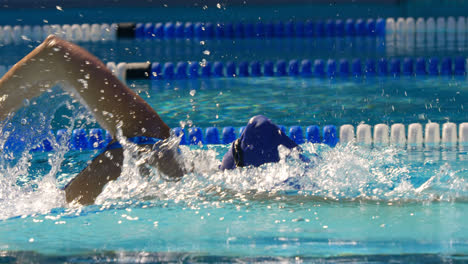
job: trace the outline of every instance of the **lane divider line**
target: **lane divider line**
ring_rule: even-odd
[[[445,123],[441,126],[437,123],[432,122],[424,125],[417,123],[413,123],[406,126],[400,123],[390,125],[384,124],[378,124],[373,127],[367,124],[361,124],[357,126],[346,124],[338,127],[334,125],[326,125],[322,127],[315,125],[305,127],[299,126],[290,126],[288,129],[280,124],[279,128],[298,144],[311,143],[320,143],[334,147],[338,144],[347,144],[351,143],[369,147],[378,147],[393,146],[411,149],[451,149],[459,147],[459,149],[468,150],[468,122],[457,124],[450,122]],[[180,145],[203,145],[230,144],[242,133],[245,127],[236,128],[228,126],[221,129],[214,127],[203,128],[195,127],[185,129],[178,127],[172,129],[174,135],[180,138]],[[110,134],[102,129],[94,128],[89,130],[81,129],[74,129],[71,134],[65,129],[50,132],[56,143],[66,144],[71,150],[83,150],[104,149],[112,140]],[[53,151],[53,143],[48,138],[31,151]],[[4,147],[13,144],[25,144],[21,141],[15,142],[7,140]],[[145,138],[141,137],[140,142],[145,142]]]

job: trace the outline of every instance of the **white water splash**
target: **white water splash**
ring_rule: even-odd
[[[28,215],[40,213],[47,213],[53,208],[61,207],[65,205],[65,201],[63,192],[57,186],[55,177],[57,172],[55,167],[46,175],[43,178],[31,180],[22,186],[17,183],[18,179],[28,177],[28,170],[31,165],[31,156],[28,152],[13,167],[3,166],[0,169],[0,220],[15,216],[24,215]]]
[[[215,147],[180,147],[184,165],[191,170],[179,181],[170,181],[156,169],[147,168],[146,163],[153,153],[139,151],[139,146],[121,139],[124,150],[123,172],[117,180],[108,184],[95,202],[106,208],[126,201],[181,202],[193,205],[206,202],[230,202],[269,197],[277,195],[294,195],[299,198],[311,199],[393,201],[445,201],[466,200],[468,196],[468,185],[465,180],[468,170],[454,170],[447,163],[427,165],[420,163],[415,165],[407,160],[405,151],[393,148],[377,149],[368,149],[352,145],[338,146],[332,149],[322,145],[306,144],[302,146],[304,153],[312,159],[311,163],[303,162],[298,151],[280,148],[281,160],[277,163],[266,164],[257,168],[251,167],[222,171],[218,169],[220,162],[219,156],[229,149],[229,146]],[[26,154],[12,167],[4,166],[0,172],[0,220],[13,216],[45,213],[54,208],[67,206],[64,200],[64,193],[57,187],[56,178],[63,176],[60,167],[67,149],[49,156],[48,161],[52,168],[42,179],[33,179],[19,186],[16,179],[28,177],[28,167],[33,166],[30,154]],[[167,143],[167,148],[176,148],[179,140],[173,136]],[[425,177],[420,185],[413,183],[415,177]],[[319,157],[313,156],[318,151]]]
[[[217,152],[213,149],[191,149],[187,147],[181,147],[186,167],[194,168],[192,172],[184,176],[182,180],[175,182],[166,180],[156,171],[144,178],[132,164],[139,164],[138,157],[126,155],[127,164],[121,177],[108,185],[98,199],[98,203],[107,204],[120,200],[139,199],[160,201],[193,202],[221,198],[225,196],[243,196],[248,193],[263,194],[267,195],[291,191],[296,194],[336,200],[412,201],[416,200],[425,201],[466,199],[468,186],[464,178],[467,172],[458,174],[447,164],[432,167],[422,175],[405,157],[405,152],[400,149],[389,148],[383,149],[370,149],[349,145],[331,149],[321,145],[320,158],[314,158],[310,164],[302,161],[297,151],[290,151],[285,148],[280,149],[281,159],[278,163],[266,164],[257,168],[251,167],[222,171],[218,170],[220,163]],[[315,153],[315,146],[311,144],[303,145],[304,152],[310,156]],[[421,185],[413,183],[413,177],[426,177]],[[227,151],[227,146],[220,151]]]
[[[54,135],[50,131],[50,125],[55,114],[59,108],[64,107],[73,114],[65,118],[60,117],[69,123],[64,125],[70,135],[77,119],[83,119],[84,108],[75,105],[64,99],[64,92],[51,92],[23,105],[25,106],[0,124],[0,149],[2,150],[0,158],[0,220],[12,217],[46,213],[55,208],[66,206],[64,193],[57,184],[57,178],[62,176],[62,165],[69,150],[67,145],[62,142],[56,142]],[[46,138],[50,141],[54,150],[48,154],[40,153],[41,159],[34,159],[31,150]],[[39,173],[34,171],[40,162],[49,164],[49,171]],[[24,146],[13,150],[7,151],[4,146],[10,139],[12,147],[18,144]],[[44,99],[51,104],[37,103]],[[23,120],[27,120],[26,124]]]

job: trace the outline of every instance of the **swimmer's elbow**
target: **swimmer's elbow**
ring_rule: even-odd
[[[42,42],[40,46],[38,46],[39,50],[42,46],[42,48],[47,49],[52,48],[57,46],[58,42],[60,42],[61,39],[58,37],[52,34],[49,34],[46,39]]]
[[[67,42],[66,41],[60,38],[53,34],[51,34],[47,36],[47,37],[43,42],[43,44],[47,47],[54,47],[63,42]]]
[[[73,44],[69,42],[56,36],[56,35],[51,34],[42,42],[42,46],[46,49],[59,48],[59,49],[65,47],[71,47],[72,45]],[[54,50],[54,53],[58,51],[56,50]]]
[[[49,34],[43,42],[47,44],[52,43],[58,39],[58,37],[56,35],[52,34],[50,34],[50,36]]]

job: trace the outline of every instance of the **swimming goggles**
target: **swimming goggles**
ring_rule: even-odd
[[[239,138],[234,141],[232,150],[235,163],[237,167],[244,167],[244,155],[243,151],[241,147],[241,142],[240,138]]]

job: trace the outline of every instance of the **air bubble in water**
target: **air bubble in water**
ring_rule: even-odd
[[[195,96],[196,92],[196,90],[191,90],[190,93],[191,96]]]
[[[30,101],[28,99],[24,99],[23,101],[23,105],[26,107],[30,105]]]
[[[21,123],[22,125],[26,125],[28,123],[27,119],[23,118],[22,120],[21,118]]]

